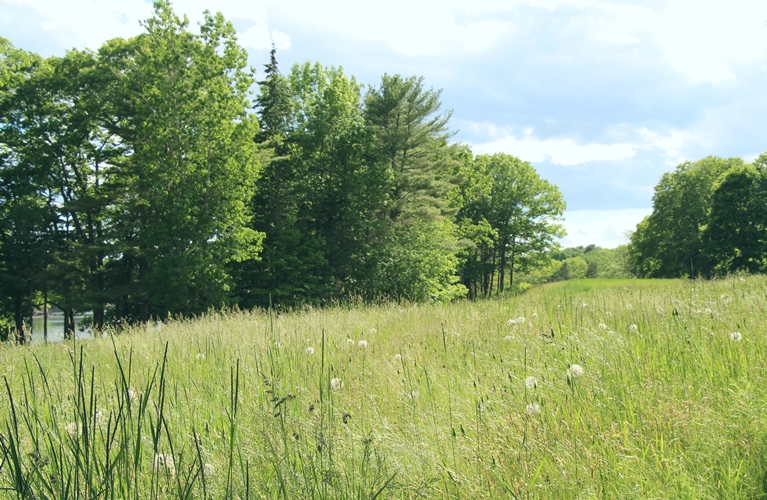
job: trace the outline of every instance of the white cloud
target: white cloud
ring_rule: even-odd
[[[516,136],[490,125],[485,127],[491,137],[496,136],[493,141],[473,145],[472,149],[477,154],[508,153],[528,162],[541,162],[547,160],[559,165],[574,165],[591,161],[620,160],[634,157],[637,146],[629,143],[601,144],[594,143],[580,144],[571,138],[550,138],[542,139],[534,137],[532,128],[528,128],[522,136]]]
[[[652,212],[651,208],[641,209],[599,210],[582,210],[565,212],[565,218],[564,225],[568,234],[559,242],[566,247],[594,244],[606,248],[611,248],[628,243],[626,232],[632,232],[636,229],[636,225]]]

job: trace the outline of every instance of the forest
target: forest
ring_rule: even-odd
[[[0,313],[24,341],[25,325],[34,309],[54,305],[64,312],[66,332],[72,333],[76,312],[93,311],[93,327],[197,315],[214,308],[322,305],[347,300],[445,300],[492,295],[515,285],[515,275],[549,262],[557,238],[565,233],[560,223],[566,205],[558,188],[540,177],[530,164],[508,155],[474,155],[468,147],[452,140],[451,112],[442,109],[439,90],[428,87],[421,77],[384,74],[378,84],[365,86],[339,68],[309,62],[280,73],[274,49],[258,79],[230,23],[220,14],[207,13],[196,34],[165,0],[156,2],[154,16],[143,23],[145,33],[130,39],[112,39],[96,50],[70,50],[65,56],[43,58],[0,39]]]

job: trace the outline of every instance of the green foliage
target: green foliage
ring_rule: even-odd
[[[714,272],[721,275],[737,271],[762,272],[767,268],[767,174],[762,166],[743,165],[732,168],[725,173],[714,187],[707,224],[703,230],[702,238],[705,253],[709,260],[714,263]]]
[[[635,275],[645,277],[670,277],[707,275],[712,268],[712,264],[705,255],[701,238],[701,230],[707,223],[714,185],[722,174],[731,168],[743,165],[743,160],[735,158],[708,157],[698,161],[682,163],[672,172],[664,174],[655,189],[653,200],[653,213],[642,221],[632,235],[629,250],[629,260]]]
[[[553,281],[559,281],[575,279],[585,278],[587,274],[589,266],[588,262],[584,259],[580,257],[571,257],[573,258],[568,258],[561,262],[561,265],[551,279]]]
[[[515,157],[503,154],[485,155],[465,159],[459,172],[464,177],[456,195],[461,207],[459,214],[460,223],[472,244],[463,253],[467,273],[462,277],[473,296],[491,293],[495,274],[497,271],[497,291],[503,292],[506,282],[506,273],[509,273],[509,286],[513,286],[515,272],[531,269],[548,263],[548,251],[554,246],[556,238],[564,235],[564,229],[559,223],[565,208],[565,203],[557,187],[540,178],[532,165]],[[479,271],[483,273],[480,281]]]

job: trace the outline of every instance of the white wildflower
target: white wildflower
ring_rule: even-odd
[[[509,319],[507,322],[508,325],[523,324],[526,322],[526,318],[524,317],[517,317],[519,318]]]
[[[608,328],[606,324],[602,323],[600,323],[599,322],[598,327],[600,330],[604,330]]]
[[[531,416],[540,414],[541,410],[541,408],[539,404],[535,403],[529,403],[526,408],[526,413]]]
[[[538,384],[538,380],[536,377],[532,376],[528,376],[525,380],[525,384],[526,388],[530,389],[534,389],[536,388]]]
[[[730,339],[733,341],[741,341],[742,339],[742,335],[741,333],[736,331],[737,332],[732,332],[730,335]]]
[[[346,342],[348,343],[346,344],[350,344],[350,345],[355,343],[354,339],[348,338]]]
[[[537,313],[533,313],[532,316],[532,318],[537,318],[538,316],[538,314]]]
[[[513,337],[511,336],[506,336],[505,335],[504,340],[509,341],[513,340]]]
[[[577,378],[583,376],[584,372],[585,372],[583,367],[578,364],[574,364],[570,366],[570,373],[573,377]]]
[[[582,302],[582,307],[585,308],[589,305],[588,304],[584,302],[583,304]]]
[[[199,353],[195,356],[196,360],[200,361],[205,359],[205,355],[203,353]]]
[[[371,334],[374,334],[378,331],[374,328],[371,328],[370,331]]]
[[[314,348],[310,347],[307,347],[305,351],[307,355],[313,355],[315,352]]]
[[[707,314],[711,314],[714,312],[709,308],[707,308],[703,311]]]
[[[131,388],[129,388],[127,393],[129,401],[135,401],[139,396],[139,395],[136,391]]]
[[[363,349],[367,347],[368,343],[368,342],[364,340],[360,340],[358,343],[358,347],[363,348]]]
[[[175,475],[175,467],[172,456],[165,454],[159,453],[154,456],[154,466],[157,470],[164,469],[168,475],[173,476]]]
[[[399,362],[400,361],[401,361],[402,356],[400,355],[402,354],[397,353],[394,357],[395,361]]]
[[[629,326],[629,330],[632,331],[638,331],[638,326],[636,324],[632,324],[630,325]]]
[[[330,381],[331,388],[335,390],[339,390],[340,389],[342,384],[340,378],[332,378]]]

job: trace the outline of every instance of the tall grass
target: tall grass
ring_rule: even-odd
[[[8,498],[105,499],[197,498],[626,498],[767,498],[767,278],[736,277],[721,281],[666,283],[659,287],[623,285],[586,291],[542,290],[512,299],[446,304],[337,307],[278,314],[271,312],[212,314],[194,321],[179,321],[86,342],[0,348],[6,396],[0,404],[0,487]]]

